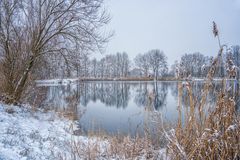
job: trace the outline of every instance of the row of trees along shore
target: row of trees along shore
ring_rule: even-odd
[[[66,65],[63,61],[53,61],[58,64],[56,65],[49,66],[49,70],[46,71],[44,75],[41,75],[42,79],[55,78],[80,77],[78,78],[105,79],[115,79],[121,78],[125,79],[130,78],[149,78],[153,79],[157,77],[160,79],[163,78],[175,78],[178,73],[178,69],[182,71],[180,77],[188,77],[188,76],[200,78],[206,77],[208,71],[210,66],[213,62],[213,57],[202,54],[198,52],[192,53],[187,53],[182,56],[179,61],[175,60],[174,64],[170,65],[167,62],[167,57],[162,50],[154,49],[144,53],[140,53],[132,60],[129,58],[128,53],[125,52],[113,54],[107,54],[99,59],[95,58],[91,58],[87,55],[84,55],[79,59],[77,64],[70,64]],[[236,69],[240,67],[240,47],[238,45],[232,46],[231,52],[224,53],[222,61],[218,67],[215,77],[223,77],[227,74],[228,70],[226,66],[229,59],[231,59],[236,67]],[[70,70],[70,73],[67,71]]]
[[[78,65],[71,64],[67,65],[64,63],[60,64],[64,61],[58,61],[58,66],[49,66],[50,70],[46,71],[47,74],[43,75],[42,79],[51,78],[61,78],[72,77],[105,79],[122,78],[152,78],[156,77],[161,78],[174,78],[179,70],[181,69],[181,73],[180,77],[187,77],[189,76],[201,78],[206,76],[210,66],[213,62],[213,57],[202,54],[198,52],[185,54],[181,57],[180,61],[175,61],[174,64],[170,65],[167,62],[167,57],[162,50],[154,49],[142,54],[138,54],[132,61],[126,52],[119,53],[113,54],[108,54],[104,55],[102,59],[90,58],[89,56],[85,55],[79,59]],[[223,77],[227,74],[228,70],[226,66],[229,59],[231,59],[236,67],[240,67],[240,47],[238,45],[232,46],[231,52],[227,52],[224,54],[220,64],[217,70],[216,77]],[[70,69],[70,74],[66,71]]]

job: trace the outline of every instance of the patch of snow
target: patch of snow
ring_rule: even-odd
[[[45,113],[41,110],[35,111],[31,111],[30,107],[26,106],[21,108],[16,106],[11,106],[0,103],[0,159],[3,160],[31,159],[48,159],[52,160],[59,159],[61,155],[65,155],[66,159],[71,159],[72,154],[72,150],[71,145],[68,145],[73,138],[84,143],[88,143],[95,139],[89,139],[85,137],[81,136],[74,136],[71,132],[70,126],[76,124],[67,119],[58,117],[55,113],[51,112]],[[7,111],[10,107],[14,112],[8,113]]]
[[[38,86],[42,86],[57,85],[66,85],[74,83],[79,80],[75,78],[76,79],[56,79],[42,80],[37,80],[35,81],[37,85]]]
[[[168,149],[164,148],[159,150],[159,154],[158,159],[163,160],[170,160],[171,159],[167,152],[167,150]]]
[[[237,125],[230,125],[227,129],[227,131],[234,131],[237,127]]]

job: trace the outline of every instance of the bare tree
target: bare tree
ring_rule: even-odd
[[[91,60],[91,63],[88,63],[91,76],[95,78],[97,77],[104,78],[114,78],[127,77],[129,72],[130,65],[130,61],[128,56],[127,53],[123,52],[124,53],[111,54],[105,55],[101,60],[97,61],[95,58]]]
[[[123,52],[122,55],[122,59],[121,72],[123,77],[127,77],[129,72],[130,65],[130,61],[127,53],[125,52]]]
[[[149,62],[149,57],[146,53],[144,54],[139,54],[135,57],[134,61],[136,66],[143,71],[145,77],[146,77],[148,76],[150,67]]]
[[[17,1],[11,0],[3,0],[1,1],[0,2],[0,61],[1,83],[1,90],[2,90],[7,94],[12,94],[14,91],[16,82],[20,77],[21,76],[17,73],[21,73],[23,70],[24,61],[26,60],[26,56],[22,54],[22,48],[26,46],[24,44],[22,41],[24,35],[20,32],[22,31],[19,24],[17,23],[18,21],[19,15],[15,14],[19,11],[19,6]]]
[[[158,80],[157,79],[159,75],[159,71],[162,75],[167,69],[167,61],[166,63],[167,58],[164,53],[164,52],[157,49],[153,50],[151,50],[148,52],[149,60],[149,65],[151,68],[154,76],[154,80]]]
[[[152,72],[155,80],[157,80],[161,73],[161,76],[165,75],[168,71],[167,61],[167,57],[165,56],[164,52],[157,49],[154,50],[151,50],[144,54],[139,54],[135,57],[134,62],[135,60],[135,65],[144,72],[145,77],[149,75],[150,71]]]
[[[190,75],[192,76],[199,77],[204,74],[201,73],[204,72],[202,69],[204,65],[207,65],[207,61],[209,58],[198,52],[197,52],[190,54],[186,54],[181,57],[181,62],[180,62],[183,68],[186,73],[186,76]]]
[[[92,71],[91,71],[94,78],[96,78],[97,74],[97,61],[95,57],[91,62],[92,67]]]
[[[58,56],[62,56],[67,64],[74,54],[83,52],[102,51],[104,45],[111,35],[106,35],[102,34],[101,29],[103,26],[109,22],[109,16],[103,8],[103,0],[37,0],[39,1],[31,0],[2,0],[0,8],[1,12],[0,42],[1,58],[1,63],[8,61],[6,64],[12,65],[11,70],[16,71],[17,65],[12,63],[16,61],[24,68],[17,73],[21,76],[14,77],[13,84],[10,84],[12,89],[8,94],[14,95],[14,99],[19,100],[21,96],[25,86],[28,82],[29,75],[37,63],[43,56],[56,54]],[[11,77],[5,75],[7,80],[10,81]],[[15,60],[18,55],[22,58]],[[5,64],[0,67],[6,68]]]

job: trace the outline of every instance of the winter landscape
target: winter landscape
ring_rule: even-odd
[[[79,160],[83,159],[92,160],[144,159],[161,160],[213,160],[217,159],[232,160],[240,160],[240,154],[240,41],[239,33],[240,0],[234,0],[192,1],[188,0],[176,1],[155,0],[151,1],[137,0],[128,1],[102,0],[0,0],[0,160]]]

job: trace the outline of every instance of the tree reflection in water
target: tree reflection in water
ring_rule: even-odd
[[[136,95],[134,100],[135,102],[138,106],[149,107],[154,107],[151,109],[155,110],[158,110],[164,106],[166,106],[166,102],[168,89],[169,84],[167,82],[165,83],[158,83],[153,82],[153,83],[146,82],[144,83],[140,83],[136,91]]]
[[[158,83],[152,82],[141,82],[137,83],[119,82],[86,82],[73,85],[63,86],[49,86],[46,95],[46,99],[43,101],[42,106],[47,106],[57,111],[65,111],[71,108],[76,108],[82,106],[87,107],[90,102],[95,102],[99,101],[107,107],[125,108],[129,106],[129,100],[132,98],[137,106],[141,107],[152,106],[154,110],[158,110],[163,107],[167,106],[167,102],[168,92],[170,91],[172,98],[173,96],[177,102],[178,93],[177,82],[162,82]],[[193,94],[194,97],[200,100],[201,96],[200,92],[204,84],[203,82],[192,82]],[[208,98],[210,104],[216,101],[216,93],[222,88],[221,83],[214,83],[212,92],[210,92]],[[189,106],[188,98],[188,94],[183,82],[183,100],[182,104],[185,106]]]
[[[81,88],[80,93],[81,97],[80,101],[82,106],[87,106],[90,101],[96,102],[98,100],[106,105],[106,106],[120,108],[125,108],[128,106],[128,102],[130,98],[130,85],[126,83],[122,82],[121,83],[117,82],[88,82],[86,83],[81,83]]]

